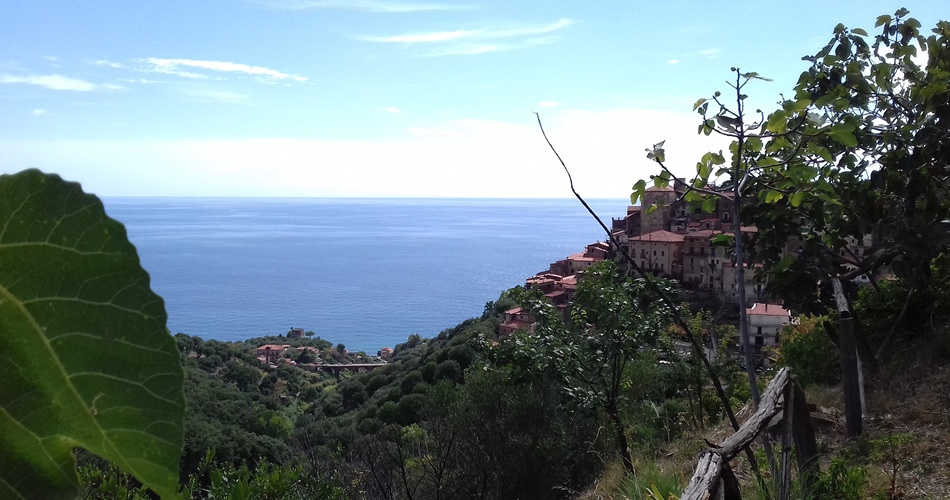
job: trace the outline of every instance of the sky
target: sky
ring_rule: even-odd
[[[725,148],[723,140],[696,135],[699,117],[690,110],[697,99],[728,88],[731,66],[772,78],[749,86],[750,103],[768,112],[808,66],[801,58],[824,47],[837,23],[873,30],[875,18],[904,6],[928,29],[947,16],[944,0],[883,1],[615,1],[585,2],[518,0],[200,0],[129,1],[11,0],[0,17],[0,174],[35,167],[81,183],[86,190],[105,196],[425,197],[571,197],[564,171],[542,137],[535,113],[539,114],[549,137],[572,172],[577,191],[589,198],[626,198],[635,182],[658,170],[644,155],[650,145],[665,140],[667,162],[679,175],[689,175],[703,152]]]

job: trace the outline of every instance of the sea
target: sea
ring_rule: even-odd
[[[607,237],[577,199],[213,198],[114,198],[103,199],[108,215],[123,223],[151,280],[152,289],[165,299],[169,330],[224,342],[286,333],[293,327],[304,328],[335,344],[342,343],[348,350],[375,353],[381,348],[404,342],[411,333],[430,338],[466,319],[480,316],[486,303],[562,258]],[[609,227],[611,217],[623,217],[629,199],[587,201]]]

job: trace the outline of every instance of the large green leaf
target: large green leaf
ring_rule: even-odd
[[[137,253],[121,224],[107,217],[99,199],[82,191],[79,185],[31,169],[17,174],[0,176],[0,498],[47,498],[76,497],[79,491],[73,449],[80,446],[116,464],[164,497],[172,497],[177,489],[178,464],[183,442],[183,372],[175,343],[167,331],[164,301],[149,289],[149,275],[140,267]]]

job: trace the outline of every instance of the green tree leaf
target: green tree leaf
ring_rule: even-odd
[[[770,115],[766,127],[769,132],[776,133],[785,132],[787,115],[783,110],[777,110]]]
[[[176,495],[183,436],[184,397],[182,391],[183,373],[176,344],[166,330],[166,315],[163,300],[149,289],[149,275],[141,268],[135,248],[128,242],[123,225],[107,217],[99,199],[83,192],[78,184],[32,170],[0,176],[0,407],[0,498],[74,498],[79,495],[73,449],[79,446],[109,460],[164,497]]]
[[[769,190],[766,194],[765,199],[765,203],[773,203],[779,201],[785,197],[783,193],[773,190]]]
[[[804,196],[804,191],[796,191],[790,195],[789,200],[790,204],[794,207],[799,207]]]
[[[854,133],[855,127],[848,123],[839,123],[829,128],[829,137],[847,147],[856,147],[858,143]]]
[[[646,182],[643,180],[639,180],[632,188],[631,199],[631,204],[636,205],[640,199],[642,199],[644,193],[646,188]]]

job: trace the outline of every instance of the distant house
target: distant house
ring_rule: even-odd
[[[529,312],[520,307],[509,310],[505,312],[505,322],[499,326],[499,336],[507,336],[519,330],[531,330],[533,327],[533,320],[530,315]]]
[[[280,345],[268,344],[258,347],[256,351],[258,359],[263,362],[266,362],[270,364],[276,364],[287,350],[290,348],[290,345]]]
[[[291,328],[287,334],[287,338],[293,339],[297,339],[304,338],[305,334],[305,330],[302,328]]]
[[[712,251],[711,243],[714,237],[722,232],[713,230],[698,230],[684,235],[683,256],[683,271],[682,276],[684,282],[701,290],[712,289],[712,277],[708,267],[708,259]]]
[[[393,349],[389,347],[383,347],[377,354],[380,358],[384,360],[388,360],[392,358],[394,353]]]
[[[682,253],[684,241],[684,235],[662,230],[658,230],[653,232],[630,238],[628,241],[630,256],[644,271],[657,272],[678,279],[682,279]]]
[[[775,346],[780,342],[779,333],[781,329],[792,321],[791,313],[780,305],[776,304],[756,303],[752,307],[746,309],[748,320],[750,337],[755,350],[760,350],[764,347]]]

